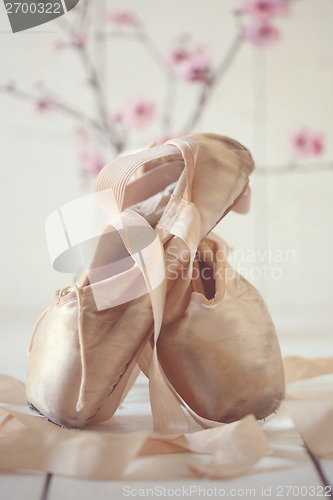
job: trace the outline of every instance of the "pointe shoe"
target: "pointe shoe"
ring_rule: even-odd
[[[144,272],[127,247],[131,265],[117,275],[91,282],[89,272],[84,272],[77,282],[56,292],[53,302],[37,324],[31,341],[26,383],[26,392],[29,403],[50,420],[59,425],[77,428],[108,419],[114,413],[132,382],[136,363],[153,332],[157,341],[163,310],[163,292],[168,295],[188,288],[192,260],[200,241],[235,204],[246,190],[249,176],[254,168],[252,157],[248,150],[232,139],[214,134],[199,134],[169,141],[165,144],[129,156],[118,158],[102,169],[96,181],[95,190],[101,196],[100,203],[108,205],[110,201],[108,192],[111,188],[121,217],[132,219],[140,226],[156,226],[156,235],[167,262],[170,257],[168,247],[177,247],[177,264],[171,275],[167,264],[165,278],[157,292],[149,288],[132,300],[128,299],[127,290],[142,288],[140,271]],[[93,257],[94,267],[99,270],[99,264],[117,253],[116,245],[107,245],[108,239],[102,238]],[[96,290],[108,303],[111,294],[115,305],[101,310],[96,305]],[[166,429],[170,420],[167,412],[155,429]],[[172,394],[166,390],[155,397],[172,402]],[[154,358],[151,364],[157,381],[159,370]],[[131,176],[140,169],[145,171],[131,183]],[[175,288],[176,282],[181,282],[181,286]],[[154,421],[158,420],[153,410]]]
[[[256,289],[226,262],[227,246],[217,235],[210,234],[198,247],[198,258],[194,266],[192,283],[185,295],[187,304],[182,310],[175,308],[171,295],[167,300],[164,320],[157,344],[158,357],[166,377],[183,400],[196,414],[205,419],[227,423],[240,419],[249,414],[254,414],[257,419],[261,419],[276,411],[284,397],[285,379],[279,344],[273,323],[262,297]]]

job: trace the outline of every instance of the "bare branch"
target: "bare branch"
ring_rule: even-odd
[[[194,112],[183,129],[183,133],[190,133],[197,124],[202,115],[203,111],[215,88],[220,81],[225,75],[236,58],[244,40],[243,34],[240,30],[236,35],[225,56],[214,72],[210,79],[210,84],[203,84],[196,107],[195,108]]]
[[[321,172],[326,171],[333,172],[333,162],[322,162],[304,163],[306,164],[298,163],[291,162],[286,164],[271,166],[257,166],[255,170],[254,169],[254,174],[269,176],[270,175],[280,175],[293,173],[300,174]]]
[[[70,117],[82,123],[83,122],[88,125],[100,132],[101,128],[99,121],[95,120],[82,112],[78,109],[66,103],[62,102],[60,98],[58,97],[52,100],[52,103],[50,103],[50,107],[57,110]],[[31,92],[17,88],[15,85],[8,85],[0,83],[0,92],[6,94],[23,101],[29,102],[33,102],[38,103],[39,100],[46,97],[50,97],[52,94],[48,92],[46,95],[41,95]]]

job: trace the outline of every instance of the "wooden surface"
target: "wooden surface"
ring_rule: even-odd
[[[32,473],[26,474],[0,474],[0,498],[6,500],[113,500],[125,498],[172,498],[176,497],[205,498],[231,497],[236,498],[329,498],[322,485],[322,480],[297,431],[285,423],[283,419],[278,423],[270,418],[263,424],[273,450],[272,454],[259,461],[250,473],[234,479],[222,481],[199,480],[192,476],[187,465],[203,465],[210,457],[187,453],[138,458],[131,463],[122,481],[87,481]],[[19,330],[31,320],[20,317],[16,320],[6,321],[8,328],[2,331],[0,343],[0,360],[7,369],[7,373],[23,379],[26,360],[25,349],[21,346],[27,344],[27,338],[23,341]],[[149,413],[148,393],[146,379],[142,375],[113,419],[113,430],[126,431],[126,423],[135,417],[138,428],[149,428],[151,421]],[[286,334],[280,335],[282,351],[284,355],[295,354],[311,357],[320,355],[324,356],[333,352],[331,335],[309,336],[306,340],[300,335],[290,336]],[[327,481],[333,484],[333,460],[320,460],[319,465]],[[318,378],[318,391],[327,386],[327,379]],[[149,474],[150,480],[139,481]],[[316,383],[315,379],[311,380],[312,388]],[[11,354],[11,362],[8,355],[9,350]]]

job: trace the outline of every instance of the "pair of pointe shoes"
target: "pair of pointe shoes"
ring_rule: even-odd
[[[155,430],[165,433],[186,432],[188,423],[183,410],[184,406],[204,428],[236,420],[250,413],[261,419],[276,410],[284,396],[284,375],[280,350],[273,323],[261,296],[247,281],[232,270],[226,260],[227,248],[224,242],[210,232],[244,195],[254,165],[250,152],[235,140],[213,134],[198,134],[172,140],[164,144],[128,156],[116,158],[100,172],[95,185],[96,202],[122,221],[121,227],[115,223],[112,242],[108,237],[110,228],[103,228],[89,269],[74,284],[57,291],[52,303],[38,324],[31,343],[26,383],[27,398],[30,404],[54,423],[68,427],[79,428],[108,419],[112,416],[135,380],[139,365],[149,378],[151,404]],[[123,263],[120,272],[105,276],[106,263],[117,260]],[[142,239],[149,233],[147,247],[152,248],[143,261]]]

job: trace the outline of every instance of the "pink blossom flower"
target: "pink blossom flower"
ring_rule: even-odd
[[[211,83],[210,82],[211,65],[209,56],[206,50],[200,48],[191,53],[184,51],[178,50],[178,55],[174,50],[171,54],[170,61],[173,57],[173,65],[177,74],[185,80],[189,82],[201,82],[207,84]]]
[[[289,10],[288,4],[286,0],[244,0],[243,5],[243,12],[248,14],[255,18],[260,20],[287,14]]]
[[[312,156],[320,156],[324,152],[325,146],[325,141],[324,134],[322,133],[312,134],[312,139],[310,144],[309,151],[310,152]]]
[[[86,40],[86,35],[83,33],[77,33],[75,36],[74,43],[77,47],[81,48],[82,47],[86,44],[87,38]]]
[[[291,140],[291,144],[294,155],[298,157],[304,157],[308,156],[308,147],[310,135],[307,129],[302,129],[304,130],[300,130],[293,135]]]
[[[98,152],[90,151],[83,151],[80,155],[80,159],[81,169],[84,174],[88,175],[97,176],[97,175],[106,163],[103,158]]]
[[[136,19],[134,15],[130,12],[126,11],[112,11],[114,12],[110,12],[106,13],[106,17],[107,21],[108,21],[119,26],[130,26],[134,27],[138,24]]]
[[[246,39],[252,43],[257,46],[266,46],[272,44],[280,39],[280,32],[277,28],[266,21],[256,21],[251,24],[245,27],[244,35]]]
[[[123,112],[120,110],[114,110],[116,111],[111,111],[110,116],[111,120],[115,122],[119,122],[123,121]]]
[[[307,128],[303,127],[298,130],[291,135],[290,140],[291,151],[296,158],[307,158],[316,156],[320,156],[324,150],[324,133],[317,133],[313,132]]]
[[[80,126],[75,128],[74,132],[78,142],[78,158],[81,172],[86,176],[96,176],[106,163],[103,157],[96,149],[90,133],[86,128]]]
[[[45,96],[38,98],[35,102],[35,108],[37,112],[43,113],[49,111],[52,107],[54,103],[53,99],[47,96]]]
[[[135,128],[142,128],[146,126],[153,118],[155,113],[155,105],[152,101],[142,95],[133,99],[129,100],[126,107],[124,111],[124,118],[128,126]]]
[[[180,63],[187,59],[189,56],[189,52],[184,49],[179,47],[179,48],[174,49],[170,52],[169,56],[169,60],[171,64],[171,65],[176,66]]]

